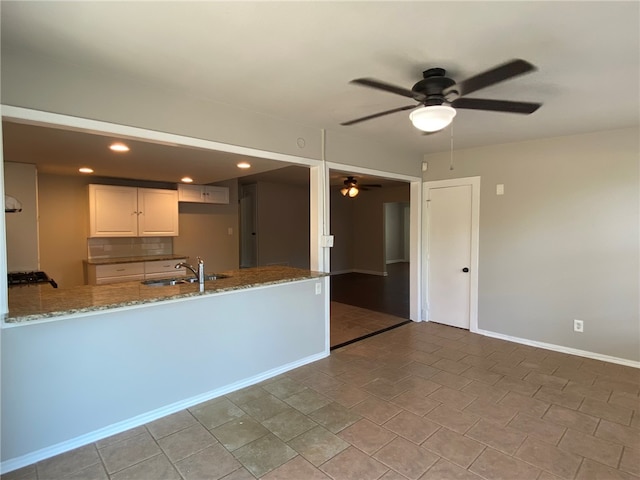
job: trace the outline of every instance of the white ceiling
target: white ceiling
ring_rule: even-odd
[[[421,78],[422,69],[437,66],[447,69],[450,76],[458,81],[514,58],[524,58],[540,70],[474,93],[473,97],[542,102],[543,106],[531,116],[460,110],[453,123],[455,149],[634,126],[639,124],[640,86],[640,2],[454,2],[54,2],[18,2],[2,1],[2,49],[31,50],[100,71],[107,70],[137,81],[157,84],[169,89],[325,129],[369,137],[425,154],[449,149],[450,130],[423,137],[410,125],[406,111],[348,127],[340,126],[341,122],[411,103],[404,97],[351,85],[347,82],[357,77],[372,77],[408,88]]]

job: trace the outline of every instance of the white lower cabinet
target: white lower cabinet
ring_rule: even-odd
[[[106,265],[88,265],[88,280],[90,285],[101,285],[106,284],[140,280],[141,281],[145,279],[144,268],[144,262],[136,262],[134,263],[108,264]]]
[[[175,265],[181,262],[186,262],[186,257],[181,259],[166,260],[145,262],[145,279],[160,278],[165,278],[173,276],[182,276],[187,273],[185,268],[176,269]]]
[[[101,265],[96,265],[88,264],[87,269],[88,285],[100,285],[133,281],[141,281],[154,278],[166,278],[174,276],[182,276],[187,273],[185,268],[176,269],[175,264],[186,261],[186,257],[177,259],[143,262],[120,263]]]

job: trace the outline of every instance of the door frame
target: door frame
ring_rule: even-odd
[[[420,260],[422,243],[421,236],[423,230],[420,226],[422,215],[421,209],[422,205],[422,177],[417,177],[344,164],[333,162],[325,162],[325,177],[327,181],[325,188],[325,225],[328,236],[329,232],[330,218],[329,214],[331,206],[330,201],[329,186],[330,170],[349,171],[355,174],[363,174],[407,182],[410,187],[410,224],[409,233],[410,237],[409,268],[410,285],[409,290],[409,319],[416,322],[422,321],[422,278],[421,274],[423,270]],[[329,249],[325,249],[327,255],[325,262],[328,272],[330,269]]]
[[[428,275],[429,267],[429,214],[428,201],[430,189],[470,185],[472,190],[471,207],[471,223],[470,282],[469,314],[470,332],[478,333],[478,280],[479,258],[479,224],[480,202],[480,176],[476,176],[425,182],[423,184],[423,195],[424,207],[422,211],[423,218],[422,247],[422,277],[423,281],[422,298],[422,320],[429,321],[429,279]]]

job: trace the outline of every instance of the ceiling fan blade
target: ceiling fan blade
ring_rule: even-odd
[[[411,105],[409,106],[400,107],[393,109],[389,110],[370,115],[342,123],[339,125],[347,126],[375,118],[402,111],[413,109],[419,105]]]
[[[421,102],[425,100],[426,96],[420,93],[387,83],[370,78],[359,78],[351,81],[351,83],[375,89],[381,90],[411,98]]]
[[[536,67],[527,61],[520,59],[515,59],[506,63],[462,81],[445,90],[445,95],[452,91],[457,91],[460,96],[468,95],[473,92],[490,86],[520,75],[536,70]]]
[[[525,114],[530,114],[536,111],[542,104],[536,103],[499,100],[470,98],[459,98],[451,103],[451,106],[455,108],[465,109],[484,110],[502,112]]]
[[[382,188],[382,185],[380,184],[362,184],[361,187],[370,188]]]

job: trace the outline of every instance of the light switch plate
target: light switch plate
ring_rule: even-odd
[[[496,187],[496,195],[504,195],[504,184],[497,184]]]
[[[322,292],[322,284],[320,283],[316,283],[315,286],[315,293],[316,295],[320,295]]]
[[[333,247],[334,243],[334,236],[332,235],[323,235],[321,238],[321,246],[329,248]]]

